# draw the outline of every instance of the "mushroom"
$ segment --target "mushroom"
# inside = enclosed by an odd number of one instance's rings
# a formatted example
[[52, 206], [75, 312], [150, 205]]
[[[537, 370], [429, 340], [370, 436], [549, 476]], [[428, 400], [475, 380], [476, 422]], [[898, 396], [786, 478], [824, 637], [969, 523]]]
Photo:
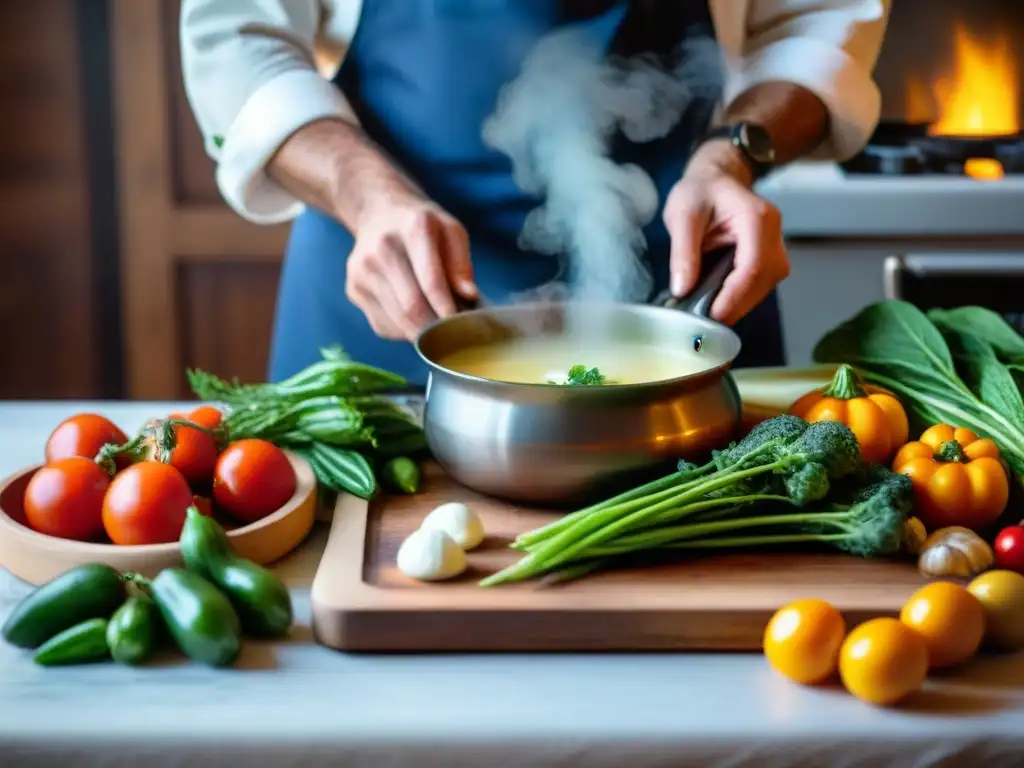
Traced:
[[936, 530], [926, 539], [921, 549], [918, 565], [920, 571], [925, 575], [939, 577], [970, 578], [990, 568], [994, 562], [994, 555], [990, 546], [979, 536], [969, 529], [958, 526], [951, 526]]
[[464, 550], [468, 551], [478, 546], [484, 540], [484, 530], [481, 520], [467, 505], [457, 502], [450, 502], [439, 506], [427, 515], [421, 524], [420, 528], [444, 531]]
[[399, 570], [408, 577], [422, 581], [438, 581], [452, 578], [464, 572], [467, 566], [467, 560], [465, 552], [448, 534], [441, 530], [420, 528], [408, 536], [399, 547], [396, 560]]

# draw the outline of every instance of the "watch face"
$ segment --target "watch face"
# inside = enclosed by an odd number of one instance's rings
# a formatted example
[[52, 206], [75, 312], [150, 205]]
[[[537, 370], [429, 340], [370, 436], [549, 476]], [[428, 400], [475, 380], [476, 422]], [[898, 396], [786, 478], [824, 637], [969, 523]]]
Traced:
[[764, 128], [751, 124], [742, 124], [740, 128], [740, 140], [751, 157], [758, 163], [769, 164], [773, 163], [775, 158], [775, 150], [770, 136]]

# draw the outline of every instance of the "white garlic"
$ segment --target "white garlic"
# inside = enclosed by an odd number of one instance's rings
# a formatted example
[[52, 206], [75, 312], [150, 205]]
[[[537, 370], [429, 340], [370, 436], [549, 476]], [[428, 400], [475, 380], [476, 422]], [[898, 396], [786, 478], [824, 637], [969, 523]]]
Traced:
[[447, 534], [441, 530], [421, 528], [408, 536], [401, 545], [397, 554], [397, 565], [400, 571], [408, 577], [422, 581], [438, 581], [452, 578], [464, 572], [467, 566], [467, 560], [464, 550]]
[[925, 575], [943, 577], [970, 578], [990, 568], [994, 562], [994, 556], [991, 548], [982, 538], [969, 529], [957, 526], [951, 526], [936, 530], [926, 539], [922, 547], [918, 563], [919, 570]]
[[421, 528], [444, 531], [463, 549], [467, 551], [476, 547], [483, 541], [485, 534], [481, 519], [470, 509], [464, 504], [457, 502], [451, 502], [439, 506], [427, 515], [421, 524]]

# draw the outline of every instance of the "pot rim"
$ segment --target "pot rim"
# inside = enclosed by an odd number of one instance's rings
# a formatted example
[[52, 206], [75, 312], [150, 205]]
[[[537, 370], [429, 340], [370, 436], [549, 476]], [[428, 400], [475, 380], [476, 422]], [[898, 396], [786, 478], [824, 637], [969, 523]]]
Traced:
[[442, 365], [423, 352], [422, 342], [432, 331], [463, 318], [494, 316], [505, 310], [519, 310], [524, 312], [549, 310], [553, 307], [565, 307], [583, 302], [560, 301], [555, 302], [530, 302], [498, 307], [486, 307], [463, 311], [453, 316], [436, 320], [421, 330], [413, 345], [417, 354], [430, 370], [431, 375], [437, 373], [469, 383], [493, 389], [508, 389], [522, 391], [545, 391], [570, 393], [574, 396], [598, 396], [602, 393], [622, 393], [670, 388], [674, 389], [682, 385], [695, 385], [704, 381], [718, 379], [729, 371], [739, 354], [742, 343], [735, 331], [730, 327], [704, 316], [668, 307], [618, 302], [585, 302], [591, 305], [612, 306], [646, 314], [659, 315], [669, 312], [684, 314], [698, 326], [709, 327], [735, 340], [736, 352], [722, 363], [683, 376], [640, 383], [624, 384], [615, 383], [598, 386], [569, 387], [564, 385], [541, 383], [510, 382], [482, 377], [453, 370]]

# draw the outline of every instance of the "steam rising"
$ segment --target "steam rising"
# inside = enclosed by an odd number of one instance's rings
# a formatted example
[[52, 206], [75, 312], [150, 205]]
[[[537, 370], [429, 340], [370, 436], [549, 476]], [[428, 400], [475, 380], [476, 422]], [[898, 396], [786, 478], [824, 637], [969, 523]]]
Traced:
[[[611, 141], [619, 130], [632, 142], [645, 142], [666, 136], [695, 98], [717, 98], [721, 85], [721, 62], [715, 42], [701, 38], [685, 43], [677, 60], [683, 63], [672, 71], [659, 67], [653, 56], [611, 59], [605, 53], [606, 41], [595, 39], [582, 27], [567, 27], [544, 37], [529, 55], [518, 78], [502, 89], [494, 114], [484, 123], [483, 141], [511, 158], [516, 183], [526, 192], [543, 198], [545, 202], [529, 214], [518, 241], [522, 248], [550, 254], [567, 254], [574, 277], [572, 291], [576, 298], [592, 300], [644, 301], [652, 290], [652, 275], [642, 260], [647, 245], [643, 230], [659, 211], [658, 191], [649, 175], [637, 165], [615, 163], [609, 156]], [[535, 297], [559, 300], [569, 294], [565, 285], [553, 284], [542, 287]]]

